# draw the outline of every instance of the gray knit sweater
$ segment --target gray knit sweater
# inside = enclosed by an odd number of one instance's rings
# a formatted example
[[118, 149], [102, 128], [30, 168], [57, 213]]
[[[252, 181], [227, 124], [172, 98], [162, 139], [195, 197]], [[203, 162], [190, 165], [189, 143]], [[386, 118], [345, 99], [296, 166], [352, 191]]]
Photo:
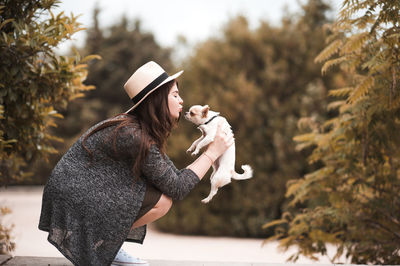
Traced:
[[198, 176], [189, 169], [177, 170], [167, 156], [163, 156], [155, 145], [151, 147], [145, 163], [142, 167], [143, 176], [136, 178], [132, 173], [133, 162], [136, 158], [140, 143], [140, 129], [136, 123], [123, 128], [119, 131], [115, 145], [117, 152], [113, 149], [113, 126], [100, 130], [87, 139], [86, 145], [94, 154], [91, 160], [86, 150], [81, 145], [83, 137], [92, 129], [90, 129], [77, 140], [56, 165], [49, 178], [43, 192], [42, 207], [39, 225], [39, 229], [49, 232], [48, 240], [67, 258], [75, 265], [110, 265], [125, 240], [143, 243], [146, 232], [146, 226], [130, 231], [143, 201], [146, 188], [146, 181], [150, 182], [166, 195], [175, 200], [183, 199], [194, 187], [199, 181]]

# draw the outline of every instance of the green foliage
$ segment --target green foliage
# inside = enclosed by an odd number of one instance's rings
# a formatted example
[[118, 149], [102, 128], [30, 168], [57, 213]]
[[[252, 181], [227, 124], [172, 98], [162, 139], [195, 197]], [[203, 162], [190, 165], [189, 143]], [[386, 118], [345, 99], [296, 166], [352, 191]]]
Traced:
[[[260, 227], [267, 221], [280, 217], [286, 207], [285, 192], [285, 185], [288, 179], [297, 178], [309, 170], [304, 152], [297, 152], [292, 138], [297, 132], [297, 120], [302, 116], [312, 115], [318, 121], [329, 115], [324, 106], [327, 90], [334, 83], [332, 74], [320, 78], [320, 66], [313, 62], [316, 55], [324, 46], [324, 32], [322, 25], [327, 22], [325, 14], [329, 7], [320, 1], [311, 1], [303, 7], [302, 14], [283, 19], [281, 26], [274, 27], [264, 20], [257, 29], [251, 30], [245, 17], [238, 17], [231, 20], [224, 28], [220, 37], [210, 39], [198, 45], [194, 53], [184, 64], [185, 72], [180, 83], [185, 109], [194, 104], [208, 104], [211, 108], [227, 118], [233, 128], [236, 142], [236, 166], [239, 173], [240, 165], [248, 163], [254, 168], [254, 178], [244, 181], [234, 181], [221, 189], [209, 204], [203, 205], [199, 201], [208, 195], [210, 186], [207, 176], [201, 183], [184, 201], [176, 203], [172, 211], [157, 223], [160, 229], [176, 233], [248, 237], [263, 237], [269, 234]], [[194, 159], [183, 153], [200, 134], [194, 125], [186, 121], [182, 121], [179, 129], [172, 134], [168, 153], [180, 167], [184, 167]]]
[[314, 146], [309, 162], [322, 164], [320, 168], [307, 174], [301, 179], [289, 182], [286, 196], [291, 198], [290, 206], [307, 205], [301, 212], [292, 211], [286, 214], [277, 222], [266, 224], [265, 229], [275, 227], [275, 236], [270, 239], [280, 239], [280, 246], [286, 249], [292, 246], [298, 246], [298, 252], [289, 259], [296, 260], [301, 254], [312, 258], [317, 253], [326, 254], [326, 243], [334, 243], [337, 247], [337, 252], [332, 261], [338, 261], [343, 254], [354, 263], [367, 264], [400, 264], [400, 155], [399, 151], [400, 109], [399, 77], [400, 69], [400, 2], [389, 0], [368, 0], [364, 1], [344, 1], [338, 20], [331, 27], [332, 35], [327, 39], [330, 43], [315, 59], [319, 62], [326, 61], [322, 72], [326, 71], [327, 65], [334, 64], [338, 65], [342, 71], [348, 73], [352, 78], [346, 87], [329, 91], [331, 96], [340, 98], [332, 106], [338, 110], [337, 116], [318, 125], [318, 129], [294, 137], [300, 146]]
[[1, 111], [0, 138], [0, 185], [5, 185], [14, 180], [22, 180], [30, 174], [22, 168], [37, 157], [46, 159], [48, 155], [56, 153], [56, 149], [52, 146], [52, 142], [62, 140], [48, 133], [48, 128], [55, 125], [55, 118], [62, 118], [58, 110], [66, 107], [69, 101], [82, 96], [82, 92], [93, 88], [82, 83], [87, 74], [86, 63], [91, 57], [81, 59], [79, 54], [69, 57], [55, 55], [54, 49], [63, 41], [71, 38], [72, 34], [82, 29], [74, 16], [69, 17], [61, 13], [57, 15], [53, 14], [51, 10], [58, 2], [53, 0], [37, 0], [33, 1], [15, 0], [0, 0], [0, 101]]

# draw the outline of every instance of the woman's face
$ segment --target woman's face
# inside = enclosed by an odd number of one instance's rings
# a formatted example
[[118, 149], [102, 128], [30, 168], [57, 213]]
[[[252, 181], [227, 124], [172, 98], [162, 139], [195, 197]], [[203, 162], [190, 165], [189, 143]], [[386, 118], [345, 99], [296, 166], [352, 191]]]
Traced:
[[178, 119], [180, 115], [180, 112], [182, 112], [183, 105], [183, 101], [181, 97], [179, 95], [179, 91], [176, 83], [176, 81], [170, 90], [168, 96], [168, 105], [170, 113], [173, 118]]

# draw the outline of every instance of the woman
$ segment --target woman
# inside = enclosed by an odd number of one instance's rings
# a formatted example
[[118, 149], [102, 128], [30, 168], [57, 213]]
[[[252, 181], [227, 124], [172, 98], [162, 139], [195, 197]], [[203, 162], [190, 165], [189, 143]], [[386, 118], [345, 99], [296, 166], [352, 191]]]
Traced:
[[146, 225], [165, 215], [172, 205], [172, 200], [182, 200], [204, 176], [212, 164], [233, 142], [233, 136], [224, 134], [220, 127], [215, 139], [201, 156], [184, 169], [178, 171], [165, 153], [165, 145], [172, 128], [176, 125], [182, 111], [183, 100], [180, 98], [176, 80], [183, 71], [170, 77], [156, 62], [148, 62], [137, 70], [128, 80], [124, 86], [125, 90], [134, 104], [127, 112], [101, 122], [91, 128], [78, 139], [56, 165], [44, 189], [39, 229], [49, 232], [48, 240], [67, 258], [76, 265], [110, 265], [111, 263], [121, 265], [146, 265], [146, 262], [128, 255], [120, 249], [124, 241], [143, 243], [146, 232]]

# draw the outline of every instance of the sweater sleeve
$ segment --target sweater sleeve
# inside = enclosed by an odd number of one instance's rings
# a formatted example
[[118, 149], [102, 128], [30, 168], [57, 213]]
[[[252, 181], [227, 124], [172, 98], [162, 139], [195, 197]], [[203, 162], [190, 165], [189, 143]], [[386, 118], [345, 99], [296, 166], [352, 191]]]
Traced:
[[166, 158], [165, 159], [167, 164], [171, 167], [174, 172], [178, 174], [180, 171], [181, 170], [177, 169], [171, 160], [168, 155], [165, 155]]
[[184, 198], [194, 187], [200, 180], [198, 176], [191, 170], [186, 168], [181, 170], [176, 169], [176, 168], [167, 156], [163, 156], [159, 150], [156, 145], [152, 145], [147, 156], [144, 164], [142, 167], [142, 172], [145, 178], [152, 183], [162, 192], [174, 200], [180, 200]]

